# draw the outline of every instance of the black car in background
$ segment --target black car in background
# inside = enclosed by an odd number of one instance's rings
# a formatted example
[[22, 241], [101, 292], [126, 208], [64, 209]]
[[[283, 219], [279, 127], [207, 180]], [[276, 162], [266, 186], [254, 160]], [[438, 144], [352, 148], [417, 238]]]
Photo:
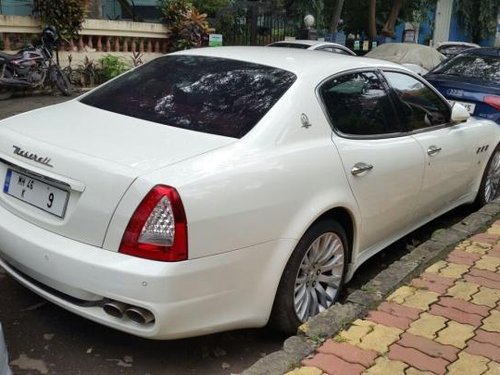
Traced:
[[441, 92], [451, 103], [458, 102], [467, 108], [471, 115], [478, 116], [490, 119], [500, 124], [500, 48], [476, 48], [467, 50], [452, 58], [442, 63], [425, 75], [425, 78]]

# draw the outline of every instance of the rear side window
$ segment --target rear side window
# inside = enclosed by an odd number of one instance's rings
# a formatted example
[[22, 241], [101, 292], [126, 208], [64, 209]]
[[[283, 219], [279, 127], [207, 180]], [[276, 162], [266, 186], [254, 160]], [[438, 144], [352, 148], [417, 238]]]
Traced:
[[394, 118], [394, 112], [389, 97], [377, 75], [371, 72], [363, 72], [350, 74], [333, 79], [325, 83], [320, 89], [320, 94], [334, 128], [345, 135], [367, 136], [380, 135], [394, 133], [398, 133], [402, 131], [398, 123]]
[[399, 99], [397, 103], [404, 122], [410, 130], [418, 130], [448, 123], [451, 115], [449, 106], [434, 92], [420, 81], [406, 74], [391, 72], [384, 72], [385, 77]]
[[295, 81], [296, 77], [293, 73], [272, 67], [228, 59], [198, 56], [167, 56], [153, 61], [105, 85], [80, 101], [85, 104], [120, 114], [179, 128], [237, 138], [241, 138], [254, 127]]

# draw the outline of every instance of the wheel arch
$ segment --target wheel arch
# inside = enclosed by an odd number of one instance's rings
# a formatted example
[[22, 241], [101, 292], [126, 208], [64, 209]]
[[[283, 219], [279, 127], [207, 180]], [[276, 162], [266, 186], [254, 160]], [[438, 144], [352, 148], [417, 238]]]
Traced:
[[342, 227], [345, 230], [348, 242], [348, 262], [352, 262], [352, 255], [354, 246], [355, 234], [355, 230], [356, 226], [354, 216], [351, 211], [344, 207], [340, 206], [329, 209], [324, 212], [314, 220], [311, 224], [308, 229], [316, 223], [322, 220], [328, 219], [332, 219], [337, 221]]

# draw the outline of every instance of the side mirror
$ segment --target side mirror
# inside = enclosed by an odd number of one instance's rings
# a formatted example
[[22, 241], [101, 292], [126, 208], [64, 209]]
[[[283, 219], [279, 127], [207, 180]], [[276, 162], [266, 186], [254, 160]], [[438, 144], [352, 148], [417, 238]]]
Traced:
[[455, 123], [459, 123], [467, 121], [470, 117], [469, 113], [465, 107], [458, 103], [454, 103], [452, 107], [451, 116], [451, 122]]

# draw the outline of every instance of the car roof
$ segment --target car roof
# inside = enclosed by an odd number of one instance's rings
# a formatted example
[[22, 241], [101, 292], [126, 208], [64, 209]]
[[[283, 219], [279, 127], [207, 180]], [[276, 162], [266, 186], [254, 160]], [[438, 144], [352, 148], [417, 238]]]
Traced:
[[326, 53], [312, 53], [307, 50], [288, 48], [275, 48], [239, 46], [241, 47], [210, 47], [186, 50], [176, 52], [170, 55], [186, 55], [216, 57], [242, 61], [274, 67], [292, 72], [298, 76], [306, 75], [309, 76], [314, 76], [320, 79], [324, 78], [336, 73], [359, 68], [395, 68], [405, 71], [409, 70], [398, 64], [383, 60], [374, 59], [340, 54]]
[[461, 53], [466, 54], [481, 56], [491, 56], [496, 57], [496, 56], [500, 57], [500, 47], [484, 47], [480, 48], [475, 48], [469, 49]]
[[445, 47], [460, 46], [477, 48], [480, 47], [480, 46], [474, 43], [465, 42], [457, 41], [448, 41], [444, 42], [440, 42], [438, 46], [438, 48]]

